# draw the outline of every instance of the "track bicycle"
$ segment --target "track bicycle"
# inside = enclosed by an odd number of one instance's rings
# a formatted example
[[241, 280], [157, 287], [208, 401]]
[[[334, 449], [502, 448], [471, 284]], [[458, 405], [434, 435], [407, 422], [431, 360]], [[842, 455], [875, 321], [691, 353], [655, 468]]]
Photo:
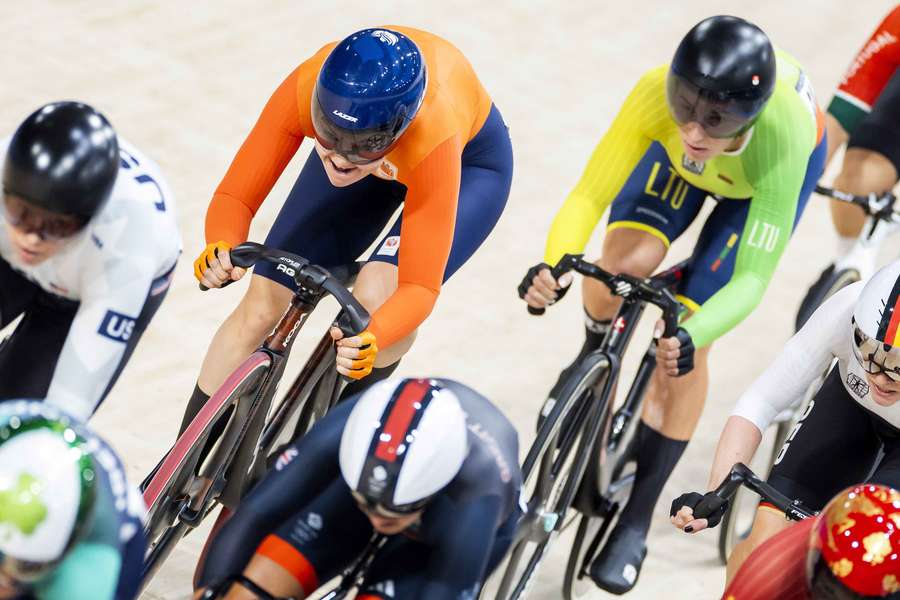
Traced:
[[[852, 250], [846, 255], [827, 267], [807, 292], [798, 310], [795, 326], [798, 331], [818, 307], [839, 290], [871, 275], [864, 257], [880, 246], [886, 238], [900, 228], [900, 211], [896, 206], [896, 197], [890, 190], [882, 194], [854, 195], [817, 184], [815, 191], [821, 195], [858, 206], [868, 215], [863, 229]], [[724, 516], [719, 533], [718, 547], [720, 559], [724, 565], [735, 545], [749, 535], [758, 502], [747, 489], [737, 490]], [[773, 444], [766, 463], [760, 462], [757, 467], [767, 473], [777, 461], [785, 441], [793, 428], [802, 417], [810, 400], [824, 380], [830, 367], [810, 386], [804, 399], [795, 406], [776, 417], [772, 434]]]
[[[622, 358], [646, 306], [652, 304], [662, 309], [666, 336], [674, 336], [682, 307], [673, 294], [674, 285], [683, 275], [684, 263], [648, 279], [612, 274], [576, 255], [566, 255], [550, 270], [555, 279], [572, 270], [603, 283], [623, 301], [601, 346], [571, 367], [556, 399], [548, 399], [542, 411], [544, 418], [523, 464], [523, 501], [527, 504], [505, 568], [498, 569], [499, 587], [495, 597], [501, 600], [513, 600], [523, 597], [549, 547], [563, 528], [579, 521], [563, 581], [563, 597], [569, 600], [582, 598], [594, 585], [586, 576], [586, 569], [618, 512], [627, 500], [634, 480], [634, 463], [631, 446], [635, 435], [643, 398], [655, 367], [655, 340], [646, 350], [622, 407], [614, 411], [615, 388], [618, 382]], [[529, 308], [531, 314], [541, 314], [544, 310]]]
[[836, 200], [856, 205], [863, 210], [867, 217], [863, 228], [852, 250], [845, 256], [840, 258], [826, 268], [805, 295], [797, 314], [796, 327], [799, 330], [809, 317], [826, 299], [845, 286], [869, 277], [871, 273], [863, 257], [880, 247], [886, 238], [900, 228], [900, 209], [896, 208], [897, 198], [890, 190], [882, 194], [855, 195], [823, 186], [817, 185], [815, 189], [816, 193]]
[[141, 487], [149, 515], [145, 531], [148, 541], [142, 577], [142, 587], [147, 584], [183, 536], [196, 527], [219, 504], [233, 508], [251, 483], [260, 478], [276, 458], [282, 445], [305, 433], [311, 424], [337, 403], [342, 385], [334, 365], [335, 351], [330, 335], [326, 333], [281, 401], [273, 404], [277, 386], [283, 374], [293, 340], [321, 299], [327, 295], [334, 297], [342, 309], [335, 323], [346, 336], [358, 335], [368, 327], [370, 316], [346, 287], [346, 276], [356, 271], [349, 266], [343, 282], [327, 270], [297, 255], [248, 242], [231, 249], [231, 261], [237, 267], [248, 268], [261, 261], [273, 262], [293, 278], [297, 288], [283, 316], [266, 339], [226, 380], [204, 405]]

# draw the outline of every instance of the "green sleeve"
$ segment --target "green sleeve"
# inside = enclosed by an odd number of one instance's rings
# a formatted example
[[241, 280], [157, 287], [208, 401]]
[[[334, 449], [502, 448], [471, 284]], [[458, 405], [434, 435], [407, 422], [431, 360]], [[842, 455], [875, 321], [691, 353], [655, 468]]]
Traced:
[[753, 137], [743, 153], [743, 168], [754, 190], [746, 222], [740, 239], [734, 272], [730, 281], [708, 300], [684, 325], [696, 347], [706, 346], [741, 322], [760, 302], [791, 235], [796, 210], [810, 155], [814, 147], [816, 134], [812, 120], [803, 105], [789, 97], [773, 98], [754, 128]]
[[40, 600], [114, 600], [121, 569], [121, 558], [117, 549], [108, 545], [88, 542], [83, 542], [74, 548], [49, 579], [39, 584], [37, 596]]

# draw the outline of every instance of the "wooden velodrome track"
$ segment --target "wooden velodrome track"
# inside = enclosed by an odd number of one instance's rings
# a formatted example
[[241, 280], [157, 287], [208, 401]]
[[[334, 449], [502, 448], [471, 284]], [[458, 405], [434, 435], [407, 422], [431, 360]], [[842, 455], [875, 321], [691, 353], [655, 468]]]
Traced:
[[[448, 38], [466, 53], [510, 126], [516, 158], [513, 189], [506, 212], [487, 243], [449, 283], [399, 373], [454, 377], [477, 388], [498, 403], [520, 428], [522, 448], [528, 447], [541, 397], [581, 343], [581, 315], [577, 292], [542, 319], [528, 317], [514, 290], [527, 267], [539, 260], [550, 221], [630, 87], [644, 70], [668, 60], [681, 37], [696, 21], [715, 12], [738, 14], [756, 23], [805, 65], [824, 105], [853, 56], [892, 4], [881, 0], [822, 0], [816, 3], [761, 0], [756, 2], [646, 1], [631, 5], [575, 0], [571, 2], [388, 1], [375, 3], [290, 1], [104, 2], [9, 2], [0, 21], [0, 74], [0, 131], [6, 136], [36, 106], [57, 99], [82, 99], [101, 109], [124, 136], [160, 163], [176, 195], [185, 251], [168, 298], [115, 389], [92, 423], [124, 457], [133, 481], [138, 483], [171, 443], [210, 337], [241, 296], [244, 284], [205, 294], [198, 291], [189, 265], [202, 247], [203, 219], [210, 195], [271, 92], [291, 69], [325, 43], [372, 24], [400, 23], [426, 29]], [[813, 198], [759, 310], [717, 343], [712, 355], [710, 400], [695, 437], [665, 490], [651, 533], [649, 555], [632, 598], [717, 598], [723, 581], [712, 534], [689, 537], [668, 526], [668, 502], [680, 492], [704, 487], [717, 435], [739, 392], [756, 376], [789, 336], [798, 302], [832, 252], [834, 239], [824, 199]], [[203, 536], [195, 533], [182, 543], [143, 597], [154, 599], [188, 599], [191, 574]], [[306, 143], [255, 219], [251, 239], [262, 240], [308, 151]], [[562, 536], [547, 559], [530, 597], [556, 600], [569, 538]], [[293, 368], [333, 314], [323, 306], [298, 341]], [[688, 255], [697, 226], [672, 246], [670, 261]], [[596, 256], [599, 233], [588, 248]]]

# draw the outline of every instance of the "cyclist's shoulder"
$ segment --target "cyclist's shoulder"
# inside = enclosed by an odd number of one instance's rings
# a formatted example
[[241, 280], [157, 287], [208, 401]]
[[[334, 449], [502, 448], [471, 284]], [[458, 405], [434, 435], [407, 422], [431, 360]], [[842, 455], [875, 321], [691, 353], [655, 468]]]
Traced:
[[521, 478], [518, 462], [518, 432], [506, 416], [486, 397], [467, 385], [448, 379], [438, 379], [440, 383], [456, 395], [465, 413], [469, 432], [469, 454], [457, 478], [456, 488], [474, 488], [492, 491], [498, 484], [502, 486], [519, 486]]
[[449, 390], [457, 397], [462, 407], [466, 413], [467, 421], [470, 425], [470, 430], [472, 423], [482, 423], [487, 427], [501, 431], [510, 430], [515, 433], [515, 429], [513, 425], [501, 410], [487, 397], [468, 385], [451, 379], [439, 378], [435, 380]]

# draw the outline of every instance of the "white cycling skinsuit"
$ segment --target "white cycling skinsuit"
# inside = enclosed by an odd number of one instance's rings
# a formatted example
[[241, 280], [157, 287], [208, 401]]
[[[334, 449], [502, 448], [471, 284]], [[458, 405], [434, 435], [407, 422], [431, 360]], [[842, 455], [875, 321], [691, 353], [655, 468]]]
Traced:
[[[120, 137], [120, 168], [110, 200], [85, 228], [72, 238], [64, 241], [60, 251], [36, 266], [23, 265], [12, 245], [2, 210], [0, 214], [0, 329], [23, 315], [13, 335], [0, 346], [0, 400], [21, 397], [44, 398], [74, 416], [86, 420], [109, 392], [168, 289], [181, 247], [173, 195], [156, 164]], [[0, 144], [0, 165], [5, 159], [7, 139]]]

